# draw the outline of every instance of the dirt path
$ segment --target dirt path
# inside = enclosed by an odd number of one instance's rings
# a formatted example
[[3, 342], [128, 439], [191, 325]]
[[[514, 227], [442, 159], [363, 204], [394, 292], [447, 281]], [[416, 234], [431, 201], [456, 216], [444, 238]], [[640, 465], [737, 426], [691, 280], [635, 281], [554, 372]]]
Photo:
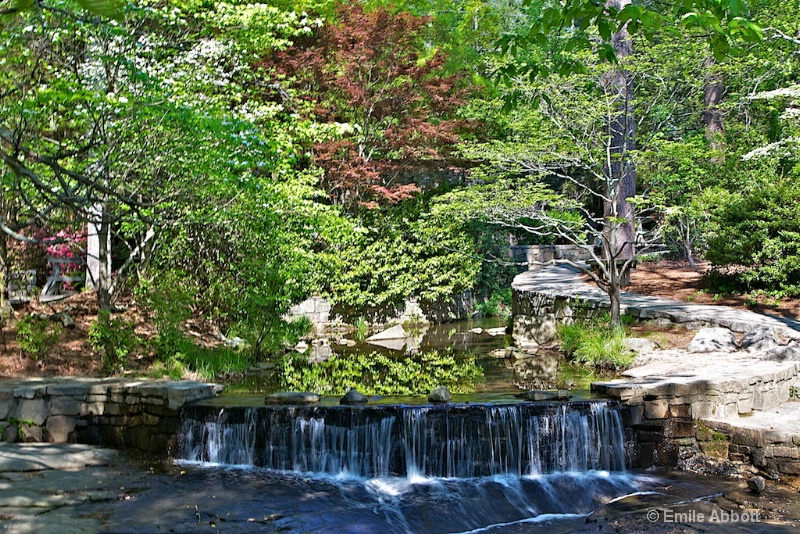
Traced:
[[762, 295], [753, 295], [749, 296], [739, 295], [715, 294], [712, 289], [707, 288], [702, 277], [711, 266], [706, 262], [699, 263], [694, 267], [689, 267], [688, 262], [662, 261], [642, 263], [632, 272], [631, 284], [625, 291], [646, 295], [656, 296], [703, 304], [720, 305], [749, 310], [760, 313], [793, 318], [800, 318], [800, 298], [775, 300]]

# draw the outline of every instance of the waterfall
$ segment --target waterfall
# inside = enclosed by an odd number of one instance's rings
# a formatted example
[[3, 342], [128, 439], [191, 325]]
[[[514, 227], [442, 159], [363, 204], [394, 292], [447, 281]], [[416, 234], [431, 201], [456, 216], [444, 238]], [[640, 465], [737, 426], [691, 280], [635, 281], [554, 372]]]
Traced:
[[566, 404], [526, 403], [503, 405], [478, 405], [347, 407], [334, 406], [302, 407], [218, 408], [200, 405], [187, 409], [183, 423], [180, 458], [188, 461], [257, 466], [283, 471], [373, 478], [412, 477], [474, 478], [501, 475], [537, 475], [555, 472], [623, 471], [625, 467], [622, 423], [618, 411], [604, 401]]

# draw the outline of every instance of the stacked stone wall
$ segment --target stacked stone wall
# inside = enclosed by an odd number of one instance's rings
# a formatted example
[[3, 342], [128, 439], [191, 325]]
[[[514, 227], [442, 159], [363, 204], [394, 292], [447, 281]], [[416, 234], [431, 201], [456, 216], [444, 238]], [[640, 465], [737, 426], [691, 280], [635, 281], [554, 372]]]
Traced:
[[220, 388], [216, 385], [190, 381], [169, 382], [110, 379], [93, 380], [85, 379], [62, 380], [10, 381], [0, 383], [0, 429], [2, 440], [7, 442], [22, 441], [64, 443], [81, 443], [130, 448], [157, 455], [169, 455], [174, 451], [180, 423], [180, 409], [188, 403], [215, 396]]

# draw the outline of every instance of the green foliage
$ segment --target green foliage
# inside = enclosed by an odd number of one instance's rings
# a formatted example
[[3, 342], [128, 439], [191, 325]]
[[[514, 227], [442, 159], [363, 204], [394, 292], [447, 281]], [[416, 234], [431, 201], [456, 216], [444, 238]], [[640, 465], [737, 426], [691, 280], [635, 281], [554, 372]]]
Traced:
[[311, 391], [327, 395], [341, 395], [351, 388], [355, 388], [367, 395], [408, 395], [425, 394], [435, 387], [442, 385], [446, 386], [456, 393], [468, 393], [474, 391], [474, 383], [483, 379], [483, 372], [473, 358], [456, 359], [450, 351], [442, 352], [433, 351], [420, 354], [412, 358], [397, 359], [375, 352], [370, 354], [336, 355], [320, 363], [309, 364], [306, 357], [296, 354], [288, 355], [281, 361], [280, 387], [290, 391]]
[[624, 329], [610, 327], [607, 320], [600, 319], [577, 322], [571, 324], [559, 326], [558, 331], [560, 338], [562, 351], [575, 361], [589, 364], [599, 369], [607, 369], [620, 370], [629, 366], [632, 362], [635, 355], [626, 351], [625, 344], [626, 333]]
[[[35, 426], [37, 426], [35, 421], [26, 419], [20, 419], [15, 417], [11, 417], [7, 419], [7, 423], [11, 426], [15, 426], [17, 431], [17, 440], [21, 441], [25, 438], [24, 431], [25, 428], [29, 428]], [[0, 439], [3, 439], [6, 428], [4, 428], [0, 433]]]
[[369, 332], [370, 328], [369, 322], [363, 317], [358, 317], [354, 323], [354, 332], [356, 339], [360, 340], [364, 340]]
[[134, 331], [134, 321], [126, 321], [121, 317], [112, 318], [110, 312], [99, 310], [96, 320], [89, 329], [87, 340], [94, 351], [102, 356], [104, 372], [109, 373], [119, 372], [125, 368], [127, 357], [135, 351], [140, 345], [140, 340]]
[[21, 352], [34, 359], [38, 359], [46, 355], [48, 347], [57, 342], [61, 332], [61, 325], [43, 318], [37, 317], [29, 314], [17, 323], [17, 341], [20, 348]]
[[469, 237], [461, 233], [458, 221], [437, 216], [429, 211], [429, 199], [424, 196], [398, 204], [361, 213], [355, 232], [347, 238], [333, 258], [333, 273], [320, 282], [335, 302], [344, 305], [354, 316], [367, 315], [376, 310], [388, 310], [395, 306], [400, 306], [407, 297], [415, 296], [422, 302], [431, 302], [451, 297], [474, 286], [481, 263], [472, 255], [473, 245]]
[[483, 316], [488, 317], [497, 316], [507, 318], [511, 317], [512, 291], [510, 287], [495, 291], [486, 301], [477, 304], [476, 308]]
[[[707, 258], [720, 268], [708, 281], [716, 291], [741, 292], [764, 290], [775, 296], [800, 296], [800, 175], [775, 178], [761, 180], [758, 187], [740, 194], [729, 194], [726, 202], [717, 206], [714, 212], [714, 218], [717, 228], [710, 240]], [[725, 269], [725, 265], [743, 266], [737, 269]]]

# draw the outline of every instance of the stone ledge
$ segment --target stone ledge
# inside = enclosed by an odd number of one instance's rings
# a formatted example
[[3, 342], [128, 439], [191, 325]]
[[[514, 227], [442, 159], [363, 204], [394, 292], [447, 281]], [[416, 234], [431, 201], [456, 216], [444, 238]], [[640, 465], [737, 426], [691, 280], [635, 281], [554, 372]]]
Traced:
[[[578, 270], [566, 265], [553, 265], [521, 273], [514, 278], [512, 288], [515, 325], [519, 315], [521, 321], [536, 322], [537, 318], [550, 314], [556, 314], [554, 307], [556, 302], [571, 311], [562, 318], [567, 319], [610, 308], [607, 295], [598, 288], [583, 281]], [[800, 340], [800, 321], [770, 316], [749, 311], [720, 306], [696, 304], [623, 292], [621, 296], [621, 312], [636, 317], [641, 320], [656, 320], [693, 328], [712, 326], [724, 327], [738, 333], [744, 333], [757, 326], [772, 326], [787, 338]], [[536, 339], [527, 339], [525, 329], [514, 329], [514, 339], [519, 342], [536, 342]]]
[[168, 454], [175, 443], [180, 409], [189, 403], [213, 397], [222, 389], [220, 385], [191, 381], [179, 381], [175, 382], [112, 378], [99, 379], [77, 378], [55, 378], [47, 379], [13, 380], [0, 382], [0, 440], [8, 442], [21, 441], [31, 442], [42, 441], [53, 443], [85, 443], [99, 445], [130, 447], [157, 454]]

